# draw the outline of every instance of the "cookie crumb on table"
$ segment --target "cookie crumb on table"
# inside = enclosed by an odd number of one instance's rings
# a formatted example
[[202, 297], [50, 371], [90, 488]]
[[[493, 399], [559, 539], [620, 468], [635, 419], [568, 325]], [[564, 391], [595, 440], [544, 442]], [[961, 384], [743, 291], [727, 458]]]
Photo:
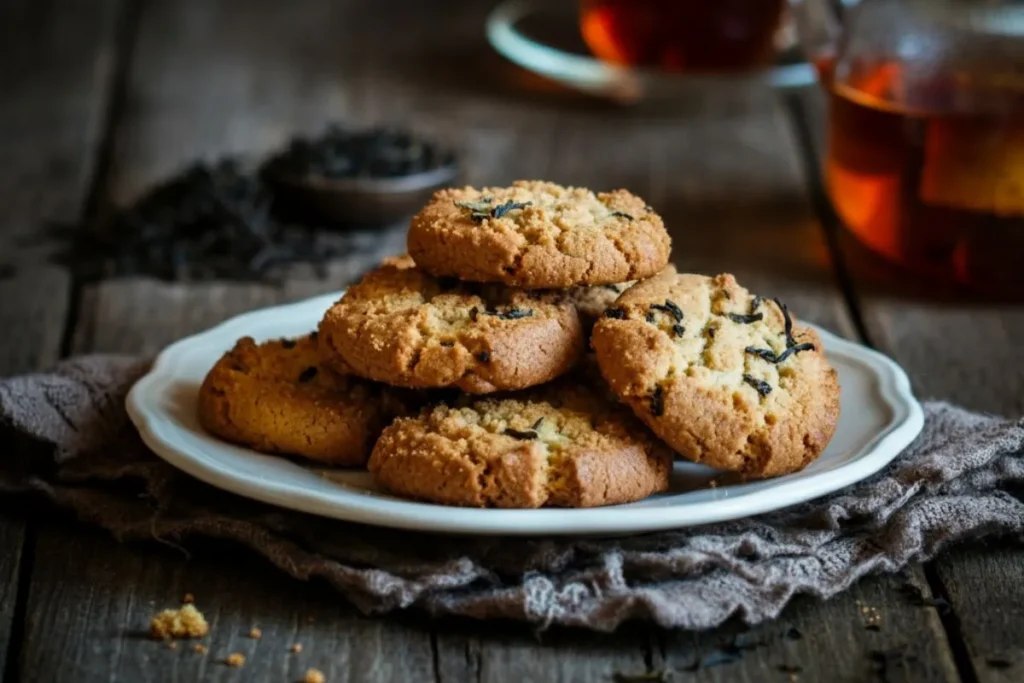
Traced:
[[250, 638], [255, 639], [260, 639], [262, 635], [262, 630], [257, 627], [253, 627], [248, 634]]
[[153, 639], [196, 638], [206, 635], [209, 630], [209, 626], [204, 617], [193, 605], [187, 604], [178, 609], [170, 609], [164, 610], [152, 618], [150, 625], [150, 634]]
[[306, 671], [302, 683], [325, 683], [326, 681], [325, 675], [321, 671], [311, 668]]
[[291, 645], [289, 649], [290, 653], [297, 654], [303, 652], [303, 645], [300, 643], [296, 643]]
[[244, 666], [246, 659], [242, 653], [238, 652], [230, 653], [225, 659], [224, 662], [229, 666], [237, 668]]

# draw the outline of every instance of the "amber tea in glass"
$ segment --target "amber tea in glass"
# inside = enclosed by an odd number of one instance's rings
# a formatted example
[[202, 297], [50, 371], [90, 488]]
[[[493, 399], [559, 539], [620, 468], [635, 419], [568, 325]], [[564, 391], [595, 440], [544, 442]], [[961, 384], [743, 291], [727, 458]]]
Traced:
[[657, 67], [668, 70], [708, 72], [741, 70], [769, 64], [775, 54], [774, 37], [781, 20], [786, 0], [581, 0], [581, 31], [586, 44], [598, 58], [616, 64]]
[[952, 277], [964, 283], [996, 288], [1024, 280], [1024, 78], [995, 78], [951, 72], [915, 77], [911, 93], [907, 89], [906, 67], [895, 63], [850, 64], [841, 83], [833, 79], [831, 60], [825, 59], [818, 63], [830, 95], [825, 176], [832, 203], [846, 226], [865, 244], [889, 258], [919, 270]]

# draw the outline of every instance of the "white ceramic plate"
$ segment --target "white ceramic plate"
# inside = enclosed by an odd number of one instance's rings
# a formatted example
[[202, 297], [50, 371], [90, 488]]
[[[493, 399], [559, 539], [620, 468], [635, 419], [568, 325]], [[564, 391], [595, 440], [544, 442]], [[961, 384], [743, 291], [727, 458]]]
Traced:
[[170, 464], [214, 486], [278, 506], [350, 521], [393, 527], [455, 533], [522, 534], [618, 534], [690, 526], [760, 514], [819, 497], [864, 479], [890, 462], [923, 428], [923, 413], [901, 368], [885, 356], [819, 329], [830, 359], [839, 372], [842, 406], [838, 429], [823, 456], [804, 471], [775, 479], [743, 484], [706, 486], [716, 472], [684, 461], [675, 463], [671, 491], [636, 503], [602, 508], [515, 510], [457, 508], [402, 500], [376, 489], [365, 471], [329, 470], [301, 465], [284, 458], [264, 455], [219, 441], [201, 430], [196, 415], [196, 394], [206, 372], [239, 337], [249, 335], [258, 340], [309, 333], [339, 293], [287, 305], [249, 312], [172, 345], [160, 354], [150, 372], [135, 384], [127, 399], [127, 411], [147, 445]]

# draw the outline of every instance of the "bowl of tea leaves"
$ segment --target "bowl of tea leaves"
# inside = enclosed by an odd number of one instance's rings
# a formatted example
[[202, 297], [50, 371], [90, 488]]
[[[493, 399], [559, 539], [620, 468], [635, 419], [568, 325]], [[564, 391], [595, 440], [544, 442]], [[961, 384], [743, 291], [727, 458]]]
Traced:
[[436, 190], [454, 183], [458, 176], [458, 167], [454, 153], [428, 141], [420, 139], [408, 131], [386, 128], [355, 130], [333, 125], [316, 137], [292, 139], [287, 148], [270, 158], [261, 171], [267, 182], [275, 186], [277, 196], [287, 210], [310, 214], [334, 226], [367, 226], [392, 224], [415, 214]]

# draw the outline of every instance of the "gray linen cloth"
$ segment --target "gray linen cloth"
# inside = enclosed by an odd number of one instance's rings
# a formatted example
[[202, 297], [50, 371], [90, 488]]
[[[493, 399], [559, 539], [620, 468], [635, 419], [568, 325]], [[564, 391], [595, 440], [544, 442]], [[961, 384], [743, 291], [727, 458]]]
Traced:
[[869, 573], [894, 572], [910, 562], [925, 560], [955, 541], [1024, 531], [1024, 505], [1011, 492], [1024, 478], [1024, 423], [976, 414], [942, 403], [928, 403], [924, 433], [883, 472], [836, 495], [756, 518], [696, 528], [611, 539], [448, 537], [390, 530], [329, 520], [274, 508], [213, 489], [166, 465], [143, 446], [122, 409], [126, 391], [147, 367], [147, 361], [132, 357], [92, 356], [68, 360], [51, 372], [0, 380], [0, 493], [39, 491], [124, 540], [154, 538], [174, 542], [195, 534], [233, 540], [248, 546], [297, 579], [323, 577], [367, 614], [412, 607], [434, 614], [524, 620], [542, 628], [554, 623], [610, 632], [625, 620], [650, 620], [664, 627], [700, 629], [716, 626], [734, 615], [751, 625], [776, 616], [796, 593], [828, 598]]

